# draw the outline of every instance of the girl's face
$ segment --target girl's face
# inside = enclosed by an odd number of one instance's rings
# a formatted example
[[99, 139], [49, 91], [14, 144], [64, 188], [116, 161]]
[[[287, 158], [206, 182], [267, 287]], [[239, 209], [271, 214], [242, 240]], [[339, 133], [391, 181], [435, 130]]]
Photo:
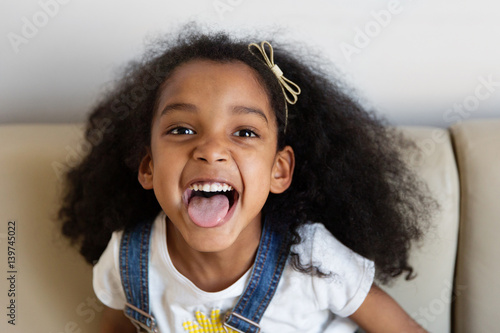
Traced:
[[194, 60], [179, 66], [162, 86], [152, 125], [150, 153], [142, 160], [138, 178], [145, 189], [153, 189], [158, 201], [178, 234], [182, 235], [182, 241], [194, 250], [202, 252], [219, 252], [238, 245], [245, 246], [259, 237], [261, 228], [261, 210], [270, 192], [280, 193], [286, 190], [291, 182], [294, 164], [293, 150], [289, 147], [277, 152], [277, 123], [266, 93], [258, 81], [254, 70], [242, 62], [219, 63], [207, 60]]

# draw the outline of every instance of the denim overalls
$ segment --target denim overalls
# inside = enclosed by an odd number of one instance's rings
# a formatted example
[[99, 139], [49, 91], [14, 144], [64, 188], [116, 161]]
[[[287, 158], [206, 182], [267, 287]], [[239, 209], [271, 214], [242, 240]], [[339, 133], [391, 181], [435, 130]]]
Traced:
[[[256, 257], [250, 279], [245, 290], [234, 308], [226, 313], [224, 320], [224, 328], [228, 327], [239, 332], [251, 333], [260, 332], [259, 323], [276, 290], [288, 257], [289, 250], [287, 238], [271, 229], [271, 222], [264, 222], [262, 233]], [[148, 221], [139, 224], [133, 228], [125, 231], [122, 238], [119, 257], [121, 278], [127, 301], [124, 311], [126, 316], [130, 318], [132, 322], [137, 328], [139, 332], [159, 332], [156, 322], [149, 306], [148, 271], [150, 238], [153, 222]]]

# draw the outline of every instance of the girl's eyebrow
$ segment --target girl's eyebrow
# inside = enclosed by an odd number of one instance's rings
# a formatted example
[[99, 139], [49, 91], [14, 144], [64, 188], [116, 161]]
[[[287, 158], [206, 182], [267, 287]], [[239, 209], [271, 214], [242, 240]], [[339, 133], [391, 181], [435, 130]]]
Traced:
[[175, 110], [187, 111], [191, 112], [195, 112], [197, 111], [197, 107], [195, 105], [187, 103], [173, 103], [165, 106], [161, 112], [160, 117], [165, 115], [169, 113], [170, 111]]
[[234, 107], [233, 108], [233, 113], [237, 113], [254, 114], [258, 115], [260, 117], [268, 124], [268, 120], [265, 114], [262, 110], [249, 107], [241, 106], [236, 106]]
[[[197, 112], [198, 108], [194, 104], [186, 103], [173, 103], [165, 106], [161, 112], [160, 117], [165, 115], [174, 110], [193, 112]], [[232, 110], [233, 113], [238, 114], [242, 113], [247, 114], [255, 114], [261, 117], [268, 125], [268, 120], [265, 114], [262, 110], [250, 107], [242, 106], [234, 106]]]

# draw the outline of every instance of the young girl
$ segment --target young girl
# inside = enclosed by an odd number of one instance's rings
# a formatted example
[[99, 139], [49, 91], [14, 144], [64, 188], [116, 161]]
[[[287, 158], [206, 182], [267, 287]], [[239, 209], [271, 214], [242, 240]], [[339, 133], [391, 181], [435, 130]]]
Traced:
[[419, 188], [418, 183], [397, 154], [401, 138], [372, 115], [366, 112], [323, 73], [314, 67], [314, 60], [274, 44], [236, 40], [222, 33], [202, 34], [188, 29], [176, 40], [161, 44], [140, 63], [132, 64], [117, 88], [97, 106], [89, 118], [86, 135], [93, 148], [83, 161], [67, 174], [68, 190], [60, 214], [64, 234], [80, 244], [80, 252], [94, 267], [94, 290], [106, 307], [101, 332], [135, 332], [137, 327], [154, 332], [335, 332], [354, 332], [357, 324], [368, 332], [418, 332], [423, 331], [391, 298], [374, 284], [374, 278], [383, 284], [402, 274], [411, 277], [412, 269], [408, 262], [410, 243], [422, 236], [421, 222], [429, 218], [424, 207], [432, 202]]

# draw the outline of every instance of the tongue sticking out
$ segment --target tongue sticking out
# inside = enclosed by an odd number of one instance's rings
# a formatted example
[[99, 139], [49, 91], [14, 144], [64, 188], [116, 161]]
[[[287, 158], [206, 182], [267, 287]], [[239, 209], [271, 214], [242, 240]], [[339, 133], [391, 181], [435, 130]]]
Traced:
[[209, 198], [198, 196], [193, 197], [190, 201], [188, 205], [188, 213], [193, 222], [197, 225], [201, 227], [214, 227], [227, 215], [229, 208], [229, 202], [228, 198], [224, 195], [220, 194], [221, 195], [215, 195]]

